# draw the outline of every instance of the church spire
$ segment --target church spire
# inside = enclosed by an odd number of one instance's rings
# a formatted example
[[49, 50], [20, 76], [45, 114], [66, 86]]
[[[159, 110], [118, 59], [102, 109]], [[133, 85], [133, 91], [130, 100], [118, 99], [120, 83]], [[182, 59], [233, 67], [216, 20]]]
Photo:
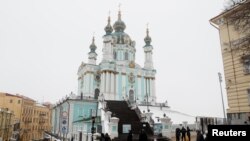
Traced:
[[92, 44], [90, 46], [90, 52], [91, 52], [95, 53], [96, 48], [97, 48], [95, 44], [95, 40], [94, 35], [92, 39]]
[[112, 33], [113, 31], [113, 29], [110, 23], [111, 22], [110, 17], [110, 12], [109, 10], [108, 23], [107, 25], [104, 29], [106, 33], [106, 35], [108, 35]]
[[113, 27], [115, 30], [115, 32], [123, 32], [124, 31], [126, 27], [125, 23], [121, 20], [121, 16], [120, 3], [119, 5], [118, 18], [118, 20], [114, 23]]
[[150, 46], [151, 45], [151, 41], [152, 41], [150, 36], [149, 35], [149, 30], [148, 25], [147, 23], [146, 36], [144, 39], [144, 40], [146, 44], [145, 46]]
[[96, 48], [97, 48], [95, 44], [95, 39], [93, 35], [92, 42], [92, 43], [89, 48], [90, 48], [90, 52], [88, 53], [89, 57], [88, 56], [89, 61], [89, 65], [90, 64], [96, 65], [97, 53], [95, 52]]

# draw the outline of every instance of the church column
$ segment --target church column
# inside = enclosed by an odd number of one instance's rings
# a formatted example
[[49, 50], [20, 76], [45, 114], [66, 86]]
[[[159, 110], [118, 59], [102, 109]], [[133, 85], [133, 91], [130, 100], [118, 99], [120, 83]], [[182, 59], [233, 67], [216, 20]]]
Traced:
[[152, 82], [152, 90], [153, 92], [152, 94], [155, 98], [155, 79], [153, 79]]
[[142, 93], [141, 90], [141, 78], [139, 77], [137, 78], [138, 82], [138, 87], [137, 85], [138, 89], [138, 93], [137, 91], [138, 96], [137, 97], [141, 100]]
[[111, 89], [110, 91], [113, 95], [114, 91], [114, 73], [112, 71], [111, 76]]
[[147, 90], [148, 96], [152, 95], [150, 93], [150, 87], [149, 80], [151, 79], [147, 78]]
[[90, 75], [90, 92], [92, 95], [93, 97], [94, 95], [93, 96], [94, 91], [94, 74], [92, 72]]
[[150, 78], [150, 91], [151, 97], [154, 97], [153, 92], [153, 80], [154, 79]]
[[107, 83], [108, 81], [107, 85], [108, 87], [107, 88], [107, 92], [110, 93], [110, 74], [112, 73], [108, 72], [107, 73]]
[[106, 79], [105, 83], [106, 81], [105, 88], [105, 93], [109, 92], [108, 91], [108, 86], [109, 88], [108, 82], [109, 84], [108, 75], [109, 72], [106, 72], [105, 74], [106, 78], [104, 79]]
[[86, 75], [85, 74], [83, 78], [84, 80], [83, 93], [86, 93], [86, 87], [87, 83], [86, 79]]
[[89, 93], [89, 74], [87, 72], [85, 76], [86, 76], [86, 86], [85, 84], [86, 88], [86, 93]]
[[104, 91], [104, 73], [102, 73], [101, 76], [101, 93], [105, 92]]

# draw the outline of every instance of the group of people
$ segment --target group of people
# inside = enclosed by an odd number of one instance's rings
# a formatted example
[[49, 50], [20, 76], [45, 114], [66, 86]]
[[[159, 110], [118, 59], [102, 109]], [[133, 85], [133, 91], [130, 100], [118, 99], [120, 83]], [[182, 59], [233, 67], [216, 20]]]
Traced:
[[191, 141], [191, 136], [190, 131], [191, 131], [189, 127], [187, 125], [187, 129], [186, 130], [183, 126], [180, 130], [180, 128], [176, 128], [176, 141], [180, 141], [181, 138], [181, 141], [184, 141], [182, 140], [186, 141], [186, 134], [188, 138], [188, 141]]
[[[191, 135], [190, 133], [191, 131], [187, 125], [187, 129], [186, 130], [183, 126], [180, 130], [180, 128], [176, 128], [176, 141], [180, 141], [181, 138], [181, 141], [191, 141]], [[206, 141], [208, 140], [208, 136], [206, 135], [205, 139], [204, 136], [200, 130], [197, 130], [197, 132], [196, 141]], [[186, 134], [188, 138], [188, 140], [186, 140]]]
[[108, 134], [107, 132], [104, 136], [104, 133], [101, 133], [100, 141], [111, 141], [111, 139], [109, 135]]
[[[139, 141], [148, 141], [148, 138], [146, 133], [144, 129], [142, 129], [139, 135]], [[127, 141], [132, 141], [133, 139], [133, 135], [131, 130], [130, 129], [128, 136], [127, 137]]]

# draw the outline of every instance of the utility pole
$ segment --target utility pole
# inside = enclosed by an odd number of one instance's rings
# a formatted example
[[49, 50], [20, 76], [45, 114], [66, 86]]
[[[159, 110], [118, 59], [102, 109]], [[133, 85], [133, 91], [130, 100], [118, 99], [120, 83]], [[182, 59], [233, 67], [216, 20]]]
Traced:
[[218, 72], [218, 74], [220, 85], [220, 89], [221, 93], [222, 103], [223, 109], [224, 119], [226, 119], [226, 115], [224, 106], [224, 102], [222, 88], [222, 84], [221, 86], [222, 81], [222, 77], [220, 72]]

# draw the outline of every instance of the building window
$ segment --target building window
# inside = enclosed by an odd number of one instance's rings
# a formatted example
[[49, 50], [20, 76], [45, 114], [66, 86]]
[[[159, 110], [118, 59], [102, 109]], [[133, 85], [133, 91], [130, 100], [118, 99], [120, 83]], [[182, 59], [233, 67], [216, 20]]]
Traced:
[[113, 54], [114, 59], [116, 60], [117, 58], [117, 53], [115, 51]]
[[21, 102], [21, 100], [18, 100], [18, 104], [22, 103]]
[[248, 56], [243, 56], [242, 58], [244, 70], [245, 74], [250, 74], [250, 55], [246, 55]]
[[125, 52], [125, 60], [128, 60], [128, 52]]
[[11, 98], [9, 102], [12, 103], [13, 101]]

